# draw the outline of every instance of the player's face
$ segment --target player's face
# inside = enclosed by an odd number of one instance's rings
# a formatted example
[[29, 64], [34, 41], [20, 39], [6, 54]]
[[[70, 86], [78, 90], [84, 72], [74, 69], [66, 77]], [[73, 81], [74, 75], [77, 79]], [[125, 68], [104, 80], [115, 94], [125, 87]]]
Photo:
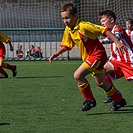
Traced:
[[71, 12], [67, 11], [63, 11], [65, 12], [61, 12], [61, 16], [64, 23], [64, 24], [72, 29], [73, 29], [77, 20], [77, 14], [73, 15], [69, 13]]
[[103, 15], [100, 20], [101, 25], [102, 25], [111, 29], [113, 28], [114, 23], [114, 19], [112, 18], [106, 17], [108, 16]]
[[132, 30], [133, 26], [130, 22], [126, 21], [126, 27], [128, 30]]

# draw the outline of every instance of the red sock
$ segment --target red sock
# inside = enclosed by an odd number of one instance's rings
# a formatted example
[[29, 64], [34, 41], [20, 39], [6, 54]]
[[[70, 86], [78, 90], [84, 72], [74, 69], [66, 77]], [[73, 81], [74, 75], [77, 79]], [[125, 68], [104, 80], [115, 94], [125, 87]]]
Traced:
[[0, 73], [3, 75], [7, 75], [6, 71], [4, 71], [4, 70], [0, 65]]
[[82, 84], [78, 84], [78, 86], [85, 100], [94, 100], [95, 99], [93, 95], [91, 90], [90, 85], [88, 82], [86, 82]]
[[112, 85], [113, 85], [113, 83], [109, 76], [107, 75], [105, 75], [105, 78], [108, 83]]
[[6, 63], [4, 63], [3, 66], [3, 68], [10, 69], [10, 70], [14, 70], [16, 68], [14, 66]]
[[111, 90], [108, 92], [106, 92], [109, 97], [111, 97], [112, 100], [116, 103], [120, 103], [122, 100], [122, 96], [114, 86], [112, 86]]

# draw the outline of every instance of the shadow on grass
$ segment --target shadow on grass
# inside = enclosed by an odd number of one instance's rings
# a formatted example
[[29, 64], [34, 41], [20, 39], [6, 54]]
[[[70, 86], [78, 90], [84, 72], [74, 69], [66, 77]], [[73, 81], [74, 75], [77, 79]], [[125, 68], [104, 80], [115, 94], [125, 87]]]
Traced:
[[0, 123], [0, 126], [5, 125], [10, 125], [10, 123]]
[[29, 76], [25, 77], [24, 76], [22, 77], [15, 77], [15, 79], [22, 79], [35, 78], [62, 78], [64, 76], [37, 76], [39, 77], [35, 76], [31, 77], [33, 76], [27, 77]]
[[133, 105], [127, 105], [124, 107], [133, 107]]
[[128, 107], [133, 107], [133, 105], [129, 105], [125, 106], [126, 107], [119, 109], [121, 110], [107, 112], [100, 113], [96, 113], [86, 114], [89, 115], [100, 115], [113, 114], [120, 114], [133, 113], [133, 108], [128, 109], [130, 108]]
[[114, 111], [110, 112], [99, 113], [87, 114], [88, 115], [95, 115], [93, 116], [97, 115], [101, 115], [114, 114], [120, 114], [129, 113], [133, 113], [133, 109], [132, 111], [122, 110], [118, 110], [120, 111], [116, 111], [112, 112]]

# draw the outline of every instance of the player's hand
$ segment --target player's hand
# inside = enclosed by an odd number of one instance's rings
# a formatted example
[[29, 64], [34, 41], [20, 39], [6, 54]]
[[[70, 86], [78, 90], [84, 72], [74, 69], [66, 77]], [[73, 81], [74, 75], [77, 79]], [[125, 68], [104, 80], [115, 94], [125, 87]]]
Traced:
[[63, 47], [62, 47], [60, 49], [49, 58], [49, 62], [52, 63], [53, 59], [63, 53], [67, 51], [67, 48]]
[[126, 46], [121, 42], [117, 42], [116, 45], [117, 48], [121, 55], [122, 54], [126, 51]]
[[10, 50], [11, 51], [13, 51], [13, 47], [11, 43], [12, 42], [9, 42]]
[[54, 55], [50, 56], [49, 61], [51, 64], [53, 60], [53, 56]]
[[59, 55], [56, 53], [54, 54], [51, 56], [50, 55], [49, 62], [52, 63], [53, 59]]
[[102, 43], [103, 43], [103, 40], [100, 39], [99, 41]]
[[10, 46], [10, 51], [13, 51], [13, 46]]

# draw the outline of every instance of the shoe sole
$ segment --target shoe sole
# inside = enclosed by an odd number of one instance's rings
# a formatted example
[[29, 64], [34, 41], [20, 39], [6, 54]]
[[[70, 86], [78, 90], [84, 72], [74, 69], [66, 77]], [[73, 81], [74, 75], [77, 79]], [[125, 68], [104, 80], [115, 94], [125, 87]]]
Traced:
[[11, 71], [13, 72], [13, 77], [16, 77], [17, 73], [17, 67], [15, 65], [15, 70]]
[[113, 111], [118, 111], [120, 108], [125, 106], [126, 104], [127, 106], [127, 104], [126, 100], [123, 104], [123, 105], [122, 105], [116, 109], [114, 108], [116, 107], [111, 107], [110, 110]]
[[90, 105], [90, 108], [84, 108], [84, 110], [82, 106], [80, 109], [80, 111], [89, 111], [90, 109], [95, 107], [96, 106], [96, 102], [95, 104]]

